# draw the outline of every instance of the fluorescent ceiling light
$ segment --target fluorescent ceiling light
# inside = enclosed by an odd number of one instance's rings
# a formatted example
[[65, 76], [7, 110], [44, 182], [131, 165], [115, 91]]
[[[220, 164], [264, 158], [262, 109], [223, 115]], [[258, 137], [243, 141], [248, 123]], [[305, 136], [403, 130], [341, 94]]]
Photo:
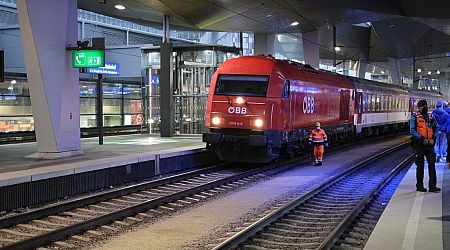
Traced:
[[289, 25], [293, 26], [296, 26], [300, 23], [298, 22], [294, 22]]
[[126, 8], [122, 5], [118, 4], [114, 6], [115, 8], [120, 10], [124, 10]]

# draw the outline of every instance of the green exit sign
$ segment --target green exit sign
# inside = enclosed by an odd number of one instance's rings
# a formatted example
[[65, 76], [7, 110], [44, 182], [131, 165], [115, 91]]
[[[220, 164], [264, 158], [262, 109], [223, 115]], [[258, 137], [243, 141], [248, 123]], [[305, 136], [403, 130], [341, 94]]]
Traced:
[[105, 67], [104, 52], [103, 50], [73, 50], [72, 53], [72, 67], [75, 68], [99, 67]]

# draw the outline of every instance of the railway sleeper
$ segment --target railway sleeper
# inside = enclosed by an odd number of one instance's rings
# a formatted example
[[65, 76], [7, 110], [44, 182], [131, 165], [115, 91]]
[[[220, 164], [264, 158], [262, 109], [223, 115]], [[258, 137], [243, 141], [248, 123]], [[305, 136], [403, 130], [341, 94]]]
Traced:
[[306, 226], [321, 227], [325, 227], [329, 225], [333, 225], [335, 226], [339, 223], [321, 222], [314, 222], [296, 221], [288, 219], [282, 219], [281, 222], [284, 223], [293, 225], [298, 226]]
[[77, 248], [77, 246], [73, 244], [65, 242], [59, 241], [57, 241], [52, 244], [57, 248], [61, 248], [65, 249], [66, 248], [73, 249]]
[[327, 225], [324, 227], [319, 228], [315, 227], [312, 227], [308, 225], [303, 226], [299, 225], [294, 225], [281, 222], [276, 222], [275, 225], [276, 229], [277, 228], [288, 230], [295, 230], [301, 232], [305, 232], [318, 231], [316, 232], [325, 231], [330, 231], [334, 229], [334, 227]]
[[17, 224], [16, 226], [17, 228], [27, 230], [41, 232], [50, 232], [55, 230], [47, 228], [46, 228], [34, 226], [35, 225], [25, 224]]
[[280, 242], [297, 243], [317, 243], [322, 241], [324, 239], [320, 237], [293, 237], [281, 235], [266, 233], [261, 233], [259, 238], [269, 239], [272, 240], [276, 240], [276, 242]]
[[286, 218], [290, 219], [295, 220], [310, 222], [318, 222], [316, 221], [323, 222], [336, 222], [341, 221], [337, 218], [332, 217], [330, 218], [325, 218], [321, 217], [313, 218], [305, 216], [292, 215], [288, 215]]
[[61, 213], [61, 215], [73, 217], [71, 218], [77, 218], [85, 220], [88, 219], [94, 218], [95, 216], [83, 214], [81, 214], [70, 212], [65, 212]]
[[95, 230], [89, 230], [84, 233], [90, 237], [96, 237], [103, 236], [104, 234], [103, 232]]
[[305, 216], [311, 218], [321, 219], [322, 217], [323, 219], [330, 218], [328, 219], [336, 218], [334, 214], [318, 214], [313, 211], [314, 212], [302, 211], [297, 211], [299, 210], [295, 211], [292, 214], [300, 216]]
[[318, 232], [300, 232], [293, 230], [287, 230], [279, 228], [271, 228], [267, 229], [267, 232], [275, 234], [290, 236], [295, 237], [326, 237], [328, 234], [328, 232], [322, 232], [324, 231]]
[[4, 238], [0, 237], [0, 248], [3, 244], [3, 246], [6, 245], [17, 242], [17, 240], [10, 239], [8, 238]]
[[31, 222], [32, 224], [36, 224], [40, 226], [44, 226], [52, 228], [56, 228], [68, 226], [70, 224], [66, 223], [56, 223], [52, 221], [40, 220], [32, 220]]
[[[308, 201], [308, 205], [321, 206], [330, 206], [330, 203], [325, 201], [319, 200], [313, 199], [315, 200], [312, 200]], [[340, 204], [332, 204], [333, 206], [338, 207], [344, 207], [348, 206], [347, 204], [343, 204], [339, 203]]]
[[111, 199], [112, 202], [114, 202], [114, 204], [121, 204], [129, 206], [130, 205], [138, 204], [144, 201], [142, 199], [138, 199], [130, 197], [127, 197], [123, 196], [125, 197], [115, 198]]
[[345, 209], [347, 210], [341, 210], [329, 208], [330, 209], [317, 208], [313, 208], [303, 207], [298, 209], [299, 212], [303, 211], [308, 212], [314, 214], [329, 214], [327, 213], [338, 215], [338, 214], [342, 214], [349, 210]]
[[[33, 237], [37, 235], [38, 234], [27, 233], [14, 230], [8, 229], [0, 229], [0, 233], [5, 235], [5, 237], [9, 238], [13, 237], [17, 237], [24, 238]], [[9, 236], [11, 237], [8, 237]]]
[[293, 249], [309, 249], [307, 248], [313, 249], [317, 248], [319, 245], [319, 243], [295, 243], [279, 242], [275, 242], [270, 240], [258, 239], [252, 239], [252, 241], [258, 245], [271, 249], [278, 249], [282, 248]]
[[337, 210], [341, 211], [350, 209], [354, 207], [354, 204], [344, 203], [337, 205], [330, 204], [322, 205], [308, 203], [303, 206], [303, 207], [311, 209], [315, 209], [330, 210]]
[[78, 208], [74, 210], [76, 211], [75, 212], [82, 214], [80, 215], [84, 215], [86, 214], [90, 216], [92, 216], [94, 217], [98, 215], [102, 215], [108, 213], [107, 211], [102, 211], [89, 209], [83, 208]]
[[71, 235], [69, 239], [76, 242], [86, 244], [84, 243], [88, 243], [92, 240], [89, 238], [77, 235], [73, 235], [72, 237]]

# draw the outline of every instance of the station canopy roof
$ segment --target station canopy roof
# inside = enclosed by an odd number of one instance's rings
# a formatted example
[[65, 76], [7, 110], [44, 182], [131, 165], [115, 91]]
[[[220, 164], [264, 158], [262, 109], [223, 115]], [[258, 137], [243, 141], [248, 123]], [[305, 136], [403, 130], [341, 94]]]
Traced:
[[[170, 15], [170, 29], [185, 30], [197, 30], [266, 33], [286, 33], [295, 34], [319, 31], [320, 58], [334, 58], [333, 43], [333, 26], [336, 26], [337, 44], [342, 49], [338, 54], [338, 60], [364, 60], [370, 62], [387, 62], [389, 57], [403, 60], [416, 58], [416, 67], [439, 69], [441, 72], [450, 71], [450, 6], [448, 0], [435, 0], [429, 1], [415, 0], [281, 0], [118, 0], [77, 0], [79, 8], [145, 25], [161, 27], [164, 14]], [[126, 10], [119, 10], [113, 7], [117, 4], [125, 6]], [[410, 67], [411, 63], [407, 63], [405, 67]], [[298, 22], [296, 26], [290, 24]]]

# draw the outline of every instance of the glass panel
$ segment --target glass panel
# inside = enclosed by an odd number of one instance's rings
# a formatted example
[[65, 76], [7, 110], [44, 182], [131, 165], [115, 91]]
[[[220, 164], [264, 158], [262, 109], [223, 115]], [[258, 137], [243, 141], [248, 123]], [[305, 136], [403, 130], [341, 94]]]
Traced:
[[135, 85], [125, 84], [123, 86], [123, 92], [124, 98], [137, 99], [141, 99], [141, 88], [139, 85]]
[[122, 103], [120, 99], [104, 99], [103, 102], [103, 113], [106, 114], [120, 114], [121, 112], [121, 103]]
[[32, 117], [0, 117], [0, 132], [8, 132], [29, 131], [33, 131], [34, 129], [34, 121]]
[[250, 76], [228, 75], [219, 75], [219, 77], [216, 85], [215, 94], [218, 95], [234, 95], [255, 96], [259, 96], [263, 97], [266, 96], [269, 76]]
[[117, 84], [105, 83], [103, 85], [103, 98], [117, 98], [121, 99], [122, 97], [122, 86], [121, 84]]
[[80, 82], [80, 97], [96, 97], [96, 83], [88, 82]]
[[12, 95], [2, 95], [4, 96], [0, 96], [0, 114], [3, 115], [32, 115], [32, 113], [31, 102], [30, 97], [23, 97]]
[[14, 79], [10, 80], [5, 80], [4, 82], [0, 82], [0, 95], [18, 95], [29, 96], [29, 91], [27, 81], [20, 79]]
[[95, 114], [96, 112], [96, 99], [91, 97], [92, 98], [87, 98], [81, 97], [80, 100], [80, 114]]
[[203, 96], [176, 96], [174, 101], [175, 103], [175, 130], [182, 134], [200, 134], [206, 131], [205, 122], [205, 111], [207, 99], [207, 95]]
[[121, 115], [104, 115], [103, 120], [104, 118], [104, 126], [122, 126]]
[[83, 128], [93, 127], [97, 127], [96, 115], [81, 115], [80, 118], [80, 127]]
[[156, 97], [149, 97], [149, 106], [148, 110], [149, 110], [147, 121], [149, 128], [150, 133], [159, 133], [159, 128], [161, 120], [160, 115], [160, 97], [158, 96]]

